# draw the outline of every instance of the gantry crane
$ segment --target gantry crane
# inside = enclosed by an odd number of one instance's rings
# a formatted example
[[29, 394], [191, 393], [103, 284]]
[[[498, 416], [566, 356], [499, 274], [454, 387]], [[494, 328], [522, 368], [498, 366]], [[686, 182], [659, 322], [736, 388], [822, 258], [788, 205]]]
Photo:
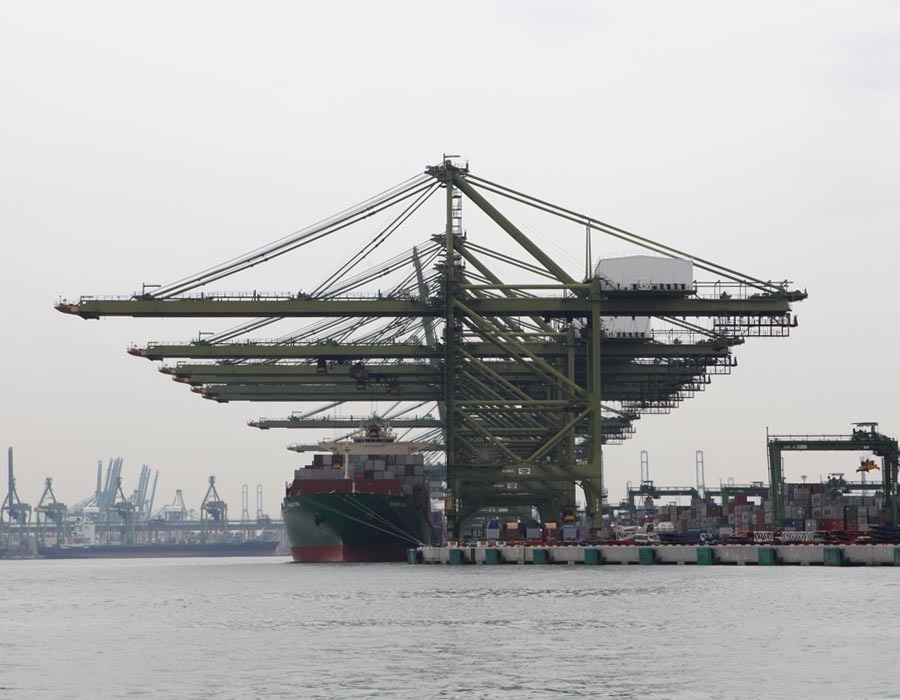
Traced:
[[[545, 519], [556, 519], [563, 506], [574, 504], [576, 484], [583, 490], [592, 527], [599, 527], [602, 510], [602, 444], [624, 439], [641, 413], [666, 413], [706, 387], [713, 375], [730, 373], [735, 364], [732, 349], [751, 337], [785, 337], [796, 323], [790, 305], [807, 297], [784, 282], [764, 281], [474, 175], [453, 157], [446, 157], [420, 175], [298, 233], [190, 277], [123, 298], [82, 297], [77, 303], [59, 302], [58, 310], [90, 319], [112, 316], [249, 319], [235, 327], [185, 343], [153, 343], [128, 349], [135, 356], [178, 363], [162, 370], [204, 397], [216, 401], [282, 401], [339, 405], [345, 402], [410, 402], [435, 404], [443, 434], [451, 536], [482, 507], [537, 507]], [[522, 231], [500, 207], [526, 207], [582, 231], [609, 236], [715, 278], [709, 281], [617, 277], [614, 266], [589, 262], [584, 275], [566, 270], [557, 257]], [[208, 290], [209, 284], [310, 244], [376, 215], [387, 222], [355, 257], [313, 288], [296, 292], [224, 294]], [[407, 251], [360, 271], [374, 251], [442, 191], [443, 230]], [[508, 236], [508, 245], [490, 248], [469, 235], [462, 222], [463, 199], [474, 205], [485, 220]], [[258, 339], [260, 330], [291, 319], [311, 319], [307, 325], [267, 341]], [[287, 419], [254, 422], [257, 427], [323, 427], [313, 421]]]
[[227, 532], [228, 521], [227, 516], [227, 503], [219, 496], [215, 484], [215, 476], [211, 475], [208, 480], [208, 488], [201, 505], [201, 540], [207, 543], [210, 532]]
[[105, 510], [106, 520], [106, 532], [107, 544], [112, 544], [111, 539], [112, 532], [117, 530], [119, 539], [118, 544], [127, 545], [135, 545], [135, 531], [137, 507], [133, 502], [125, 497], [122, 487], [122, 478], [117, 473], [114, 479], [114, 484], [111, 494], [111, 501]]
[[45, 487], [38, 504], [35, 508], [35, 517], [38, 543], [44, 546], [48, 544], [47, 534], [52, 534], [53, 544], [60, 545], [66, 542], [68, 538], [67, 506], [57, 500], [52, 488], [52, 479], [48, 476], [45, 480]]
[[[900, 451], [897, 439], [878, 433], [878, 422], [856, 422], [850, 435], [767, 435], [768, 456], [770, 481], [769, 496], [773, 506], [773, 517], [776, 528], [784, 527], [784, 487], [782, 457], [783, 451], [845, 451], [870, 452], [882, 459], [881, 475], [882, 507], [887, 514], [890, 524], [898, 525], [898, 465], [900, 461]], [[841, 477], [832, 477], [834, 485], [846, 486]], [[859, 488], [871, 488], [874, 484], [862, 484]]]
[[[7, 493], [0, 507], [0, 532], [3, 536], [3, 543], [6, 548], [12, 549], [18, 547], [25, 548], [28, 538], [27, 533], [30, 522], [32, 510], [30, 505], [21, 501], [16, 490], [16, 480], [14, 474], [14, 458], [13, 447], [8, 447], [8, 468]], [[1, 532], [5, 527], [5, 532]]]

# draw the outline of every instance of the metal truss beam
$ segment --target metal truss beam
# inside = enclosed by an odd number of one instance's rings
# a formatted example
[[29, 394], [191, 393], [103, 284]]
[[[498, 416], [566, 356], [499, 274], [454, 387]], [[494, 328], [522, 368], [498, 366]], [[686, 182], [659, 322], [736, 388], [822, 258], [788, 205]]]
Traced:
[[[290, 299], [267, 301], [256, 301], [252, 299], [226, 299], [212, 296], [208, 299], [83, 299], [75, 304], [61, 303], [56, 307], [59, 311], [86, 319], [98, 319], [102, 317], [204, 318], [253, 318], [268, 317], [291, 318], [352, 318], [409, 317], [438, 318], [443, 315], [442, 310], [431, 302], [403, 299]], [[641, 297], [603, 298], [600, 305], [603, 316], [689, 316], [694, 317], [781, 316], [789, 312], [791, 299], [780, 296], [761, 294], [758, 298], [738, 299], [713, 299]], [[469, 298], [468, 304], [473, 311], [483, 316], [517, 317], [538, 316], [548, 318], [584, 318], [590, 315], [591, 307], [589, 300], [576, 297], [530, 297], [505, 297]]]
[[[396, 343], [391, 345], [369, 344], [292, 344], [238, 343], [213, 345], [202, 343], [178, 344], [152, 343], [143, 348], [129, 348], [129, 354], [153, 360], [177, 359], [208, 360], [289, 360], [322, 358], [339, 360], [394, 359], [443, 359], [444, 351], [443, 346], [434, 347], [408, 343]], [[649, 358], [712, 358], [729, 356], [730, 346], [738, 343], [719, 342], [688, 344], [671, 344], [648, 341], [606, 341], [604, 345], [604, 357], [622, 359]], [[482, 359], [510, 357], [507, 352], [488, 342], [470, 342], [459, 345], [468, 353]], [[561, 343], [529, 343], [522, 344], [531, 353], [545, 358], [566, 356], [569, 350]], [[576, 350], [584, 357], [584, 345]]]

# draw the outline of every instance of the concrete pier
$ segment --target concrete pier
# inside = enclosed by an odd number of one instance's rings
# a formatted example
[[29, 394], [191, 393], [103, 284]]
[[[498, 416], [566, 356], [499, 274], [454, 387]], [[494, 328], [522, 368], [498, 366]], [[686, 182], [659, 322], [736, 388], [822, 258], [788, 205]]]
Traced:
[[667, 565], [814, 565], [841, 566], [900, 566], [900, 545], [831, 545], [809, 544], [783, 545], [754, 545], [669, 545], [647, 546], [617, 545], [523, 546], [482, 545], [471, 547], [423, 547], [409, 550], [408, 562], [412, 564], [504, 564]]

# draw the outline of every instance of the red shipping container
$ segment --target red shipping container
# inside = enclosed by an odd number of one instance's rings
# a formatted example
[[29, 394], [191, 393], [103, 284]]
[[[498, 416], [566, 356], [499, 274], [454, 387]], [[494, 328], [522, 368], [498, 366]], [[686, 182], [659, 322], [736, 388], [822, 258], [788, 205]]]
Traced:
[[747, 503], [747, 495], [735, 495], [730, 502], [739, 505], [743, 505]]
[[311, 480], [295, 480], [292, 485], [290, 491], [290, 495], [325, 493], [337, 492], [335, 493], [350, 493], [352, 482], [348, 479], [313, 479]]
[[354, 480], [354, 492], [359, 493], [366, 493], [384, 495], [402, 495], [402, 484], [400, 480], [394, 479], [385, 479], [381, 480]]

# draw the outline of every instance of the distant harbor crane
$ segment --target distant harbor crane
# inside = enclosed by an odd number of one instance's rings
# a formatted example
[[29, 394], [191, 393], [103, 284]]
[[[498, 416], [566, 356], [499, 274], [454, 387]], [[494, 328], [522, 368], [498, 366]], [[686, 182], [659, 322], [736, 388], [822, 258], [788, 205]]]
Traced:
[[8, 487], [7, 494], [0, 508], [0, 530], [5, 530], [5, 536], [3, 540], [7, 549], [23, 548], [27, 543], [27, 530], [30, 523], [32, 510], [30, 505], [21, 501], [16, 490], [16, 481], [14, 475], [14, 466], [13, 447], [8, 447]]
[[218, 494], [215, 484], [216, 478], [212, 474], [208, 480], [209, 485], [205, 496], [201, 504], [201, 523], [202, 541], [208, 541], [209, 534], [216, 531], [225, 532], [228, 524], [227, 515], [227, 504]]
[[49, 476], [45, 481], [45, 487], [38, 504], [35, 508], [35, 517], [37, 528], [37, 537], [39, 545], [48, 545], [48, 533], [55, 544], [63, 543], [68, 539], [69, 525], [67, 517], [67, 508], [65, 504], [58, 501], [52, 489], [52, 480]]

